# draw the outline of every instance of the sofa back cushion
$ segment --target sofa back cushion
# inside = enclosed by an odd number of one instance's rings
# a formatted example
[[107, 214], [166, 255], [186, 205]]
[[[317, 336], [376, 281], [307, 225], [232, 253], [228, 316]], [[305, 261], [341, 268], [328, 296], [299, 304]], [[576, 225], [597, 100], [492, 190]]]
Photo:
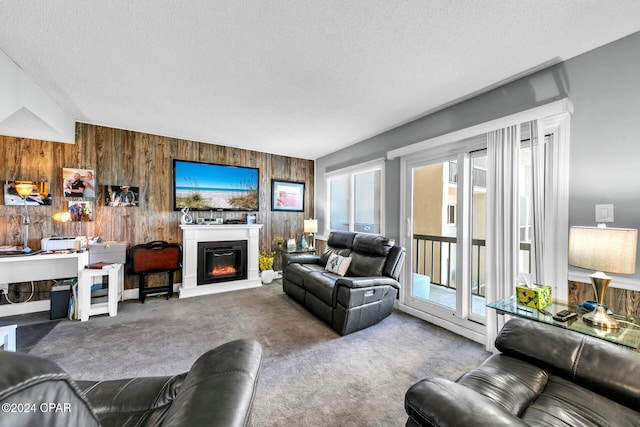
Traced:
[[543, 367], [588, 389], [634, 409], [640, 400], [640, 359], [637, 352], [606, 341], [561, 328], [521, 318], [514, 318], [505, 324], [496, 340], [496, 348], [505, 354], [525, 360]]
[[320, 265], [326, 266], [328, 260], [331, 254], [336, 254], [347, 258], [350, 254], [353, 246], [354, 239], [357, 233], [344, 231], [335, 231], [330, 233], [327, 242], [327, 247], [320, 259]]
[[385, 237], [371, 234], [359, 233], [354, 237], [353, 244], [353, 249], [351, 254], [352, 260], [349, 270], [348, 275], [355, 276], [381, 276], [382, 274], [389, 254], [394, 245], [395, 241]]
[[329, 236], [326, 249], [320, 258], [320, 264], [326, 267], [329, 257], [334, 254], [344, 257], [351, 257], [352, 260], [346, 276], [388, 276], [397, 280], [402, 266], [405, 252], [404, 248], [395, 245], [395, 240], [386, 237], [372, 234], [342, 231], [333, 231]]

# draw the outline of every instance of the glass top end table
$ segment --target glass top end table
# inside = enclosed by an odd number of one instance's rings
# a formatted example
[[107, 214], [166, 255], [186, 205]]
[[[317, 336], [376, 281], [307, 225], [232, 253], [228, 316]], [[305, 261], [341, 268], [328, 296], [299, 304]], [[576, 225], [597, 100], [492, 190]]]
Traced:
[[[498, 314], [507, 314], [545, 323], [591, 336], [616, 343], [640, 351], [640, 319], [636, 317], [613, 314], [613, 316], [620, 324], [620, 329], [602, 329], [585, 322], [582, 318], [587, 312], [577, 306], [570, 305], [562, 301], [555, 301], [543, 310], [541, 310], [518, 304], [515, 295], [489, 304], [486, 306], [496, 310]], [[577, 313], [576, 317], [564, 322], [554, 320], [552, 316], [562, 310], [568, 310]]]

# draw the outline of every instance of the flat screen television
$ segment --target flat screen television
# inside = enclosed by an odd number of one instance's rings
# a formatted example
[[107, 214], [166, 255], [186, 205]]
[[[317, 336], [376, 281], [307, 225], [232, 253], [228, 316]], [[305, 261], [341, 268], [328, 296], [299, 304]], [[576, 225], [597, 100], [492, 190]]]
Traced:
[[226, 211], [259, 211], [259, 168], [253, 168], [173, 159], [173, 192], [174, 210], [180, 210], [186, 207], [194, 211], [219, 210]]

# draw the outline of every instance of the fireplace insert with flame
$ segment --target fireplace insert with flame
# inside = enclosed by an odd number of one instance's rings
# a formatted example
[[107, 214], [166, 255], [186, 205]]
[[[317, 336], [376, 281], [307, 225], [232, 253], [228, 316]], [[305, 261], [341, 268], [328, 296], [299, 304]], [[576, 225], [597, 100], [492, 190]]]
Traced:
[[215, 242], [198, 242], [198, 285], [209, 284], [228, 281], [247, 279], [247, 241], [217, 241]]

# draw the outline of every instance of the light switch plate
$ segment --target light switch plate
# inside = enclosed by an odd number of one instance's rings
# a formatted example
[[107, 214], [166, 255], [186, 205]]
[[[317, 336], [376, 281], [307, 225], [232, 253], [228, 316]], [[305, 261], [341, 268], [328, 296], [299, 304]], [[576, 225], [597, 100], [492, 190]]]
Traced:
[[595, 223], [601, 223], [614, 222], [614, 204], [599, 204], [595, 206]]

